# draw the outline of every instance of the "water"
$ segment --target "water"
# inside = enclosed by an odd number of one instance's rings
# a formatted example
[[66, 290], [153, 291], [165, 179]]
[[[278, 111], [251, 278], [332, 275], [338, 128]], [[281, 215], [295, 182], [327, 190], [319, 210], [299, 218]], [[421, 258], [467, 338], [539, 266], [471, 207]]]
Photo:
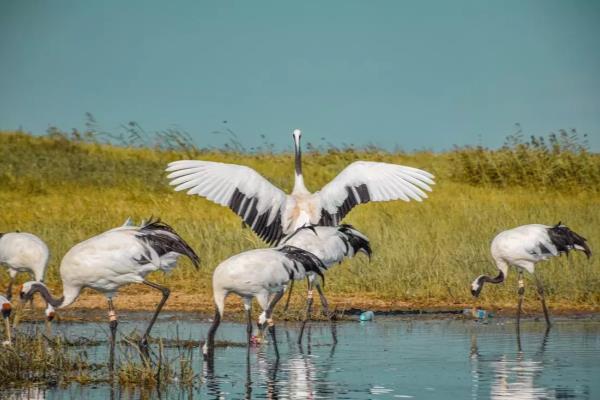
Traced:
[[[249, 350], [242, 346], [216, 348], [213, 368], [202, 362], [198, 349], [194, 349], [194, 367], [198, 375], [196, 387], [183, 390], [174, 385], [165, 389], [159, 397], [179, 399], [203, 398], [358, 399], [476, 399], [500, 398], [521, 399], [600, 399], [600, 320], [596, 318], [566, 319], [555, 318], [553, 328], [546, 334], [544, 321], [524, 320], [518, 344], [513, 319], [492, 319], [488, 324], [454, 319], [418, 319], [379, 317], [373, 322], [343, 322], [336, 325], [338, 344], [332, 347], [332, 332], [329, 323], [312, 324], [302, 347], [296, 344], [299, 324], [280, 324], [277, 328], [280, 357], [278, 362], [271, 344]], [[87, 386], [74, 384], [67, 387], [4, 392], [0, 397], [19, 398], [73, 398], [103, 399], [111, 397], [111, 388], [106, 384]], [[203, 339], [209, 326], [207, 321], [185, 315], [166, 315], [155, 327], [154, 336]], [[58, 329], [69, 337], [83, 336], [104, 339], [108, 331], [105, 324], [62, 323]], [[242, 343], [245, 337], [245, 325], [233, 323], [223, 323], [217, 335], [217, 340], [229, 340]], [[112, 391], [113, 398], [158, 398], [156, 391], [127, 391], [116, 388]], [[106, 360], [106, 346], [91, 347], [89, 355], [99, 361]], [[125, 322], [123, 318], [119, 330], [126, 333], [136, 327], [141, 327], [144, 321]], [[176, 360], [179, 349], [168, 349], [169, 356]]]

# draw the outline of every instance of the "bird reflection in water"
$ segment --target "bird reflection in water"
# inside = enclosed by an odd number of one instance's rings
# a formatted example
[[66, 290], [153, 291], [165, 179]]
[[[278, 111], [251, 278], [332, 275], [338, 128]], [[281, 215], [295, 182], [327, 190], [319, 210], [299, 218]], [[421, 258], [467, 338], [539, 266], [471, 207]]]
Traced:
[[[548, 345], [550, 329], [546, 329], [538, 349], [534, 354], [527, 354], [523, 349], [520, 330], [517, 330], [516, 341], [517, 353], [513, 356], [507, 353], [496, 356], [490, 356], [482, 355], [477, 342], [477, 335], [474, 331], [471, 336], [470, 359], [472, 383], [472, 398], [511, 399], [552, 399], [570, 397], [577, 397], [574, 389], [544, 387], [540, 382], [544, 369], [544, 354]], [[489, 393], [488, 395], [486, 381], [490, 381]]]
[[[308, 398], [328, 397], [335, 392], [328, 378], [334, 364], [335, 346], [330, 347], [329, 355], [322, 359], [317, 354], [313, 354], [314, 346], [312, 342], [312, 325], [307, 327], [305, 345], [298, 345], [295, 338], [286, 331], [285, 335], [289, 357], [273, 357], [268, 348], [264, 347], [257, 350], [248, 347], [245, 354], [245, 379], [243, 396], [245, 399], [258, 398], [276, 399], [283, 398], [295, 399]], [[223, 377], [218, 375], [215, 370], [215, 357], [209, 357], [204, 361], [203, 376], [209, 398], [219, 399], [228, 398], [233, 394], [222, 389]], [[241, 398], [242, 393], [236, 395]]]

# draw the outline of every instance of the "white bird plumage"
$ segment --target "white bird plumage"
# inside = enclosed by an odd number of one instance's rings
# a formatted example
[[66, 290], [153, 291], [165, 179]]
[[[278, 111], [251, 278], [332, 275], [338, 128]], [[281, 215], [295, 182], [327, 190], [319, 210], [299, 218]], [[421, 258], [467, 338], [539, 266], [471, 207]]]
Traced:
[[67, 307], [75, 301], [83, 288], [90, 288], [98, 291], [107, 296], [113, 345], [117, 322], [112, 301], [119, 287], [133, 283], [142, 283], [161, 291], [163, 296], [147, 329], [140, 342], [141, 347], [145, 347], [148, 334], [170, 292], [167, 288], [144, 279], [151, 272], [161, 270], [167, 272], [175, 267], [178, 257], [182, 255], [187, 256], [197, 268], [200, 259], [187, 243], [168, 225], [158, 220], [150, 220], [139, 226], [132, 226], [128, 223], [100, 234], [75, 245], [66, 253], [61, 262], [60, 273], [63, 286], [63, 294], [61, 298], [53, 298], [44, 283], [34, 282], [23, 283], [20, 293], [22, 299], [29, 299], [34, 293], [39, 292], [47, 303], [46, 315], [51, 319], [55, 309]]
[[337, 226], [355, 205], [372, 201], [409, 200], [423, 201], [434, 182], [432, 174], [415, 168], [381, 162], [359, 161], [352, 163], [319, 191], [311, 194], [305, 186], [302, 171], [300, 141], [301, 135], [300, 130], [295, 130], [293, 134], [295, 150], [295, 181], [292, 193], [288, 195], [254, 170], [245, 166], [208, 161], [192, 160], [171, 161], [166, 170], [171, 183], [177, 191], [187, 190], [188, 195], [198, 195], [223, 206], [227, 206], [243, 219], [248, 226], [268, 244], [278, 244], [283, 237], [306, 225]]
[[[371, 249], [367, 237], [348, 224], [335, 227], [313, 226], [302, 227], [282, 241], [282, 245], [276, 248], [257, 249], [243, 252], [233, 256], [219, 264], [213, 274], [213, 293], [216, 310], [213, 324], [210, 329], [204, 348], [205, 356], [214, 341], [214, 335], [223, 315], [226, 297], [232, 293], [242, 297], [248, 320], [247, 331], [249, 341], [252, 333], [251, 310], [252, 301], [255, 297], [263, 312], [259, 317], [258, 323], [262, 331], [268, 323], [274, 341], [274, 330], [271, 315], [275, 306], [281, 298], [288, 286], [296, 280], [307, 278], [309, 287], [307, 309], [298, 340], [301, 341], [306, 322], [310, 317], [312, 302], [312, 284], [317, 276], [324, 277], [324, 272], [331, 266], [341, 262], [344, 258], [353, 256], [360, 251], [371, 256]], [[319, 285], [318, 287], [325, 310], [327, 305]]]
[[30, 273], [32, 279], [39, 282], [43, 281], [47, 267], [50, 254], [49, 250], [44, 241], [34, 234], [23, 232], [11, 232], [7, 233], [0, 233], [0, 264], [5, 265], [8, 269], [10, 279], [6, 294], [9, 301], [12, 297], [12, 287], [17, 273], [22, 272]]
[[[366, 236], [357, 230], [351, 225], [343, 224], [335, 227], [323, 226], [307, 226], [300, 228], [295, 232], [282, 240], [282, 244], [294, 246], [310, 252], [315, 255], [324, 263], [328, 270], [333, 266], [340, 263], [346, 258], [351, 258], [360, 252], [365, 253], [370, 259], [372, 252], [369, 240]], [[307, 277], [308, 279], [308, 302], [312, 303], [312, 285], [316, 286], [317, 290], [319, 294], [324, 315], [329, 316], [328, 303], [315, 273], [309, 272]], [[289, 296], [291, 296], [293, 281], [292, 281], [286, 305], [286, 310], [289, 303]], [[308, 304], [309, 311], [312, 304]]]
[[243, 299], [247, 318], [247, 333], [249, 342], [252, 334], [251, 307], [254, 297], [263, 311], [258, 323], [263, 331], [265, 323], [269, 325], [269, 330], [276, 346], [274, 326], [271, 319], [271, 313], [291, 280], [304, 279], [311, 271], [321, 276], [326, 267], [320, 259], [310, 252], [291, 246], [286, 245], [278, 248], [271, 248], [250, 250], [235, 255], [220, 263], [216, 268], [213, 274], [213, 293], [216, 310], [214, 320], [209, 330], [207, 340], [204, 345], [203, 350], [205, 357], [209, 357], [214, 347], [214, 336], [223, 316], [226, 297], [232, 293], [238, 295]]
[[531, 224], [521, 226], [501, 232], [491, 242], [491, 255], [499, 271], [498, 275], [494, 278], [484, 275], [479, 276], [471, 283], [471, 291], [474, 297], [479, 296], [485, 282], [496, 284], [502, 283], [506, 278], [509, 266], [517, 267], [519, 274], [519, 301], [517, 311], [517, 320], [519, 320], [524, 289], [521, 272], [526, 271], [534, 276], [544, 311], [547, 324], [550, 325], [548, 313], [544, 298], [544, 290], [541, 282], [535, 274], [535, 264], [554, 256], [574, 250], [582, 251], [590, 258], [591, 251], [584, 238], [560, 223], [553, 226], [538, 224]]

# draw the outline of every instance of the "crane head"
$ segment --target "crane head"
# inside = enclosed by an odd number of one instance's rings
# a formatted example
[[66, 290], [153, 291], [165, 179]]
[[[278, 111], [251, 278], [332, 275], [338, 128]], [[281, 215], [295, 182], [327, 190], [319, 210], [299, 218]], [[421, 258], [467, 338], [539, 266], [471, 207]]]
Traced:
[[4, 302], [1, 307], [2, 315], [4, 319], [5, 319], [9, 318], [12, 310], [12, 307], [10, 303], [8, 302]]
[[471, 293], [473, 297], [478, 297], [482, 289], [483, 285], [483, 275], [482, 275], [478, 277], [471, 283]]
[[292, 136], [293, 136], [294, 141], [297, 147], [298, 146], [300, 145], [301, 134], [301, 130], [299, 129], [294, 129]]

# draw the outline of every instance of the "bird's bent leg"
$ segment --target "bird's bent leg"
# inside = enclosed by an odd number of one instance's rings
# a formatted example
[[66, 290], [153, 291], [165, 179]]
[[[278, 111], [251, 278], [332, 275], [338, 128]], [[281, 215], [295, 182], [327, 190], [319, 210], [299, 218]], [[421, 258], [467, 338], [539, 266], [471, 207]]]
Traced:
[[12, 298], [12, 289], [15, 278], [15, 277], [11, 275], [10, 278], [6, 293], [6, 297], [9, 302]]
[[114, 370], [114, 358], [116, 339], [116, 333], [118, 324], [118, 320], [115, 312], [113, 304], [112, 299], [108, 299], [109, 313], [108, 311], [110, 334], [110, 342], [109, 365], [109, 370], [112, 371]]
[[538, 294], [541, 301], [545, 318], [547, 326], [548, 327], [552, 326], [551, 325], [548, 309], [546, 305], [544, 292], [544, 288], [542, 283], [538, 276], [534, 274], [534, 276], [536, 283]]
[[330, 313], [327, 300], [323, 292], [321, 285], [317, 281], [316, 285], [321, 301], [323, 314], [330, 319], [331, 324], [331, 328], [332, 338], [334, 346], [337, 344], [337, 326], [335, 321], [336, 317], [335, 312]]
[[212, 325], [209, 329], [206, 341], [203, 347], [203, 356], [204, 360], [212, 360], [214, 355], [214, 340], [216, 332], [220, 324], [221, 319], [221, 315], [219, 311], [218, 307], [216, 307], [215, 314]]
[[170, 290], [166, 287], [159, 285], [155, 283], [144, 280], [143, 283], [162, 292], [162, 298], [158, 305], [154, 314], [148, 326], [139, 343], [141, 352], [148, 358], [148, 337], [153, 326], [161, 310], [168, 298], [170, 294]]
[[320, 298], [322, 309], [322, 314], [328, 318], [332, 318], [332, 315], [330, 315], [328, 302], [325, 296], [322, 288], [319, 282], [316, 282], [315, 285], [317, 289]]
[[285, 306], [283, 311], [286, 312], [287, 312], [289, 306], [290, 300], [294, 285], [295, 280], [291, 280], [290, 286], [289, 288], [288, 295]]
[[276, 305], [284, 295], [284, 291], [282, 290], [274, 295], [271, 299], [269, 303], [268, 307], [266, 311], [266, 323], [268, 326], [269, 331], [274, 347], [277, 359], [279, 358], [279, 354], [276, 337], [275, 326], [272, 317], [273, 310]]
[[524, 296], [525, 290], [522, 271], [519, 271], [518, 282], [518, 297], [517, 318], [517, 330], [520, 330], [520, 320], [522, 308], [522, 304]]
[[298, 340], [298, 344], [301, 344], [304, 331], [306, 323], [310, 318], [312, 309], [313, 297], [312, 283], [309, 278], [308, 280], [307, 278], [308, 289], [307, 296], [307, 308], [305, 317], [302, 324], [300, 334]]

